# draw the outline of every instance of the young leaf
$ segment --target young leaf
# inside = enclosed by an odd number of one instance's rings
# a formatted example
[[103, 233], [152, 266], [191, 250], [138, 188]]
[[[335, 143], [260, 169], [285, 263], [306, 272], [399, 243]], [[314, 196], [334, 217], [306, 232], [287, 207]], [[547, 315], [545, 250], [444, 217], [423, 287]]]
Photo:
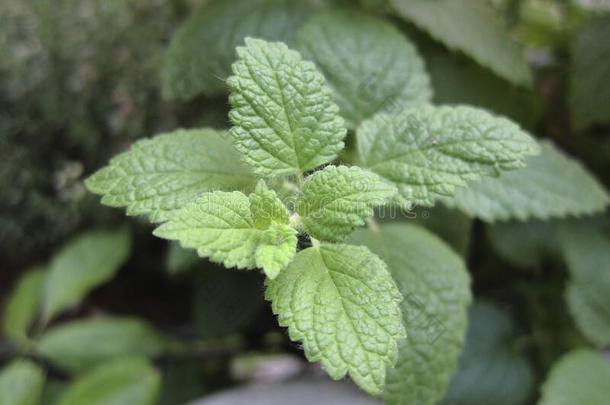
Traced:
[[369, 118], [378, 112], [400, 111], [417, 104], [430, 101], [432, 94], [428, 77], [423, 62], [414, 46], [393, 26], [382, 19], [360, 12], [351, 10], [325, 12], [311, 18], [295, 35], [295, 46], [305, 58], [314, 61], [326, 78], [334, 91], [335, 100], [348, 127], [356, 128], [362, 120]]
[[526, 168], [503, 174], [498, 178], [482, 180], [472, 184], [468, 188], [458, 190], [454, 198], [443, 200], [450, 206], [456, 207], [470, 215], [491, 222], [498, 220], [518, 219], [524, 221], [532, 218], [545, 219], [570, 215], [577, 216], [601, 211], [608, 205], [609, 197], [603, 186], [578, 162], [571, 159], [549, 142], [541, 142], [541, 155], [528, 158]]
[[443, 403], [450, 404], [484, 404], [521, 405], [526, 403], [534, 387], [534, 378], [531, 366], [525, 355], [514, 348], [514, 334], [512, 321], [507, 314], [494, 306], [483, 302], [477, 302], [469, 309], [469, 322], [465, 349], [461, 356], [457, 372], [453, 375], [448, 393]]
[[15, 360], [4, 367], [0, 372], [0, 404], [7, 405], [37, 405], [41, 402], [43, 388], [45, 377], [43, 372], [38, 366], [31, 362], [26, 360]]
[[373, 215], [373, 207], [385, 204], [397, 191], [394, 186], [374, 173], [357, 167], [336, 166], [329, 166], [308, 177], [304, 184], [296, 204], [296, 211], [301, 216], [305, 230], [313, 237], [331, 241], [340, 241], [352, 231], [355, 226], [364, 224], [364, 219]]
[[424, 205], [432, 205], [437, 195], [452, 196], [457, 186], [465, 186], [468, 180], [477, 179], [481, 176], [497, 176], [501, 171], [515, 169], [523, 166], [525, 156], [536, 153], [538, 149], [536, 142], [516, 125], [506, 119], [494, 116], [482, 110], [470, 107], [440, 107], [424, 106], [410, 109], [397, 114], [379, 114], [370, 120], [363, 122], [357, 132], [358, 150], [363, 165], [388, 180], [396, 184], [401, 195], [406, 201]]
[[407, 332], [407, 339], [401, 342], [397, 365], [387, 373], [384, 398], [388, 404], [437, 404], [444, 396], [464, 345], [464, 336], [467, 324], [467, 309], [471, 300], [469, 276], [462, 259], [439, 239], [424, 229], [413, 225], [395, 223], [381, 226], [378, 234], [364, 229], [357, 230], [351, 237], [352, 242], [366, 245], [386, 262], [404, 298], [401, 304], [403, 321]]
[[594, 351], [585, 349], [579, 349], [568, 353], [554, 366], [542, 387], [542, 397], [539, 405], [589, 404], [594, 405], [601, 405], [606, 404], [610, 395], [610, 364], [603, 355]]
[[6, 304], [2, 324], [5, 336], [12, 339], [20, 341], [27, 339], [27, 332], [40, 309], [40, 305], [42, 298], [42, 294], [45, 277], [45, 269], [40, 267], [36, 267], [29, 270], [22, 275], [10, 296]]
[[397, 359], [398, 341], [405, 336], [399, 308], [401, 296], [384, 263], [366, 248], [347, 245], [324, 245], [299, 252], [287, 268], [274, 280], [267, 282], [266, 298], [272, 301], [272, 308], [282, 326], [287, 326], [292, 340], [302, 340], [307, 358], [311, 361], [319, 361], [333, 379], [340, 379], [347, 373], [363, 389], [371, 394], [380, 394], [383, 388], [387, 368], [393, 366]]
[[[255, 192], [249, 197], [239, 192], [220, 192], [206, 193], [200, 198], [177, 211], [173, 217], [153, 232], [158, 237], [179, 241], [183, 247], [196, 249], [200, 257], [206, 257], [213, 261], [222, 263], [227, 267], [236, 267], [242, 269], [248, 269], [261, 266], [269, 277], [274, 277], [287, 263], [296, 251], [297, 240], [295, 231], [288, 227], [288, 218], [279, 208], [281, 201], [265, 186], [259, 184]], [[273, 213], [273, 218], [269, 218], [269, 213]], [[252, 201], [256, 207], [252, 210]]]
[[58, 401], [57, 405], [80, 405], [84, 404], [93, 405], [122, 404], [145, 405], [152, 405], [156, 402], [160, 389], [160, 375], [146, 359], [134, 357], [126, 357], [106, 363], [79, 378], [65, 392]]
[[52, 328], [45, 332], [36, 345], [35, 349], [38, 354], [65, 369], [72, 372], [77, 373], [93, 368], [109, 360], [130, 355], [155, 356], [161, 353], [166, 347], [165, 339], [159, 334], [147, 323], [136, 318], [118, 317], [106, 317], [72, 321]]
[[566, 298], [570, 312], [574, 319], [579, 330], [592, 342], [601, 347], [606, 347], [610, 345], [610, 239], [600, 230], [588, 223], [570, 226], [565, 226], [559, 231], [563, 256], [570, 273], [570, 280], [567, 286]]
[[346, 132], [336, 104], [332, 100], [331, 91], [325, 86], [324, 79], [311, 62], [303, 61], [298, 52], [291, 50], [283, 43], [271, 43], [258, 39], [246, 38], [244, 47], [237, 47], [239, 59], [232, 67], [234, 75], [227, 80], [231, 91], [230, 101], [233, 108], [229, 116], [235, 126], [230, 130], [236, 146], [259, 175], [268, 176], [299, 174], [333, 160], [343, 148], [343, 139]]
[[507, 28], [492, 6], [485, 0], [391, 0], [391, 3], [398, 14], [429, 33], [433, 37], [452, 49], [460, 50], [474, 59], [482, 65], [489, 68], [500, 76], [514, 84], [531, 86], [532, 75], [519, 47], [511, 38]]
[[241, 162], [239, 153], [233, 148], [226, 132], [209, 129], [179, 130], [136, 142], [129, 151], [115, 157], [111, 160], [110, 165], [102, 169], [87, 179], [86, 186], [92, 192], [103, 196], [102, 203], [112, 207], [127, 207], [127, 215], [141, 215], [148, 214], [153, 222], [166, 221], [172, 212], [180, 208], [206, 191], [244, 189], [249, 190], [254, 186], [256, 179], [248, 166]]
[[573, 123], [576, 129], [583, 130], [593, 124], [610, 123], [610, 86], [608, 86], [608, 77], [610, 77], [610, 16], [606, 15], [588, 20], [575, 36], [570, 47], [571, 58], [571, 68], [569, 101]]
[[44, 286], [42, 311], [44, 320], [48, 320], [66, 307], [77, 304], [89, 291], [111, 279], [127, 259], [131, 248], [131, 239], [129, 231], [125, 228], [111, 231], [105, 230], [97, 230], [88, 232], [79, 236], [67, 243], [51, 261]]

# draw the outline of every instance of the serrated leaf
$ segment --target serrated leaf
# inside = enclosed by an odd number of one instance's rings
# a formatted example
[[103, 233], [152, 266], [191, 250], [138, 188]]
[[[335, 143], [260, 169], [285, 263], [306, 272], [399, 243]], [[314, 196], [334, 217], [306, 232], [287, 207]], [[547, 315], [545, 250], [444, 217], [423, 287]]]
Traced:
[[39, 313], [45, 276], [45, 269], [41, 267], [34, 267], [22, 275], [17, 284], [11, 293], [5, 306], [3, 322], [2, 320], [3, 331], [6, 337], [19, 341], [26, 340], [28, 331], [35, 318]]
[[608, 204], [609, 198], [605, 189], [580, 163], [570, 158], [549, 142], [541, 142], [541, 155], [528, 158], [526, 168], [503, 174], [496, 179], [484, 179], [471, 185], [467, 188], [458, 190], [454, 198], [443, 200], [450, 206], [454, 206], [472, 216], [491, 222], [502, 220], [517, 219], [523, 221], [533, 218], [546, 219], [571, 215], [578, 216], [602, 211]]
[[255, 254], [255, 260], [257, 267], [262, 268], [267, 276], [271, 279], [275, 278], [279, 273], [283, 269], [287, 266], [296, 254], [297, 236], [297, 231], [293, 228], [287, 225], [277, 224], [272, 224], [269, 228], [264, 231]]
[[579, 349], [568, 353], [558, 361], [551, 371], [542, 387], [542, 397], [539, 405], [569, 405], [574, 404], [603, 405], [607, 404], [610, 393], [610, 362], [599, 353], [586, 349]]
[[610, 86], [608, 86], [608, 77], [610, 77], [610, 15], [594, 18], [586, 22], [575, 36], [570, 46], [571, 62], [570, 91], [568, 100], [570, 105], [574, 127], [579, 130], [583, 130], [594, 124], [610, 123]]
[[397, 359], [398, 343], [405, 335], [399, 307], [401, 296], [384, 263], [366, 248], [347, 245], [323, 245], [313, 248], [309, 248], [299, 252], [289, 266], [275, 279], [267, 283], [266, 298], [272, 301], [272, 308], [282, 326], [287, 326], [292, 340], [303, 342], [305, 354], [310, 361], [321, 361], [322, 366], [333, 379], [339, 379], [347, 374], [364, 390], [372, 394], [380, 394], [383, 388], [387, 368], [393, 366]]
[[131, 248], [131, 237], [128, 229], [123, 228], [115, 230], [93, 230], [80, 235], [68, 242], [53, 258], [49, 266], [43, 290], [42, 312], [44, 320], [49, 320], [58, 313], [70, 306], [75, 305], [86, 296], [89, 291], [110, 280], [128, 258]]
[[229, 75], [231, 63], [235, 60], [235, 47], [242, 43], [245, 37], [252, 36], [272, 40], [290, 41], [294, 32], [302, 23], [309, 13], [308, 7], [301, 3], [288, 0], [215, 0], [205, 4], [186, 21], [175, 34], [164, 58], [161, 76], [164, 97], [185, 99], [189, 99], [201, 93], [211, 96], [221, 94], [227, 91], [225, 80]]
[[412, 43], [392, 25], [384, 20], [364, 13], [352, 10], [323, 12], [313, 17], [295, 34], [295, 46], [302, 54], [304, 58], [314, 61], [326, 78], [330, 86], [334, 91], [334, 98], [348, 127], [356, 128], [362, 120], [369, 118], [378, 112], [399, 111], [417, 104], [430, 101], [432, 94], [428, 77], [423, 62]]
[[237, 48], [239, 59], [232, 67], [234, 75], [227, 80], [231, 91], [230, 102], [233, 108], [229, 114], [234, 127], [230, 130], [237, 148], [260, 175], [271, 176], [298, 174], [333, 160], [343, 148], [343, 141], [346, 131], [331, 92], [325, 85], [324, 78], [311, 62], [303, 61], [299, 53], [290, 49], [282, 43], [246, 38], [246, 46]]
[[592, 342], [600, 347], [606, 347], [610, 345], [610, 239], [600, 229], [585, 223], [566, 226], [559, 230], [563, 257], [570, 274], [570, 280], [567, 286], [566, 297], [569, 310], [579, 330]]
[[301, 217], [305, 230], [313, 237], [330, 241], [340, 241], [352, 231], [355, 226], [364, 225], [364, 219], [373, 215], [373, 207], [383, 205], [395, 195], [397, 191], [394, 186], [374, 173], [357, 167], [336, 166], [329, 166], [324, 169], [313, 174], [307, 178], [298, 197], [296, 204], [296, 211]]
[[[296, 233], [292, 238], [286, 236], [290, 232], [286, 223], [279, 223], [274, 221], [288, 221], [287, 217], [281, 215], [275, 217], [273, 222], [266, 222], [268, 213], [274, 211], [281, 202], [271, 190], [260, 187], [249, 197], [239, 192], [218, 192], [208, 193], [177, 211], [170, 220], [154, 230], [154, 235], [162, 238], [179, 241], [183, 247], [196, 249], [199, 255], [215, 262], [223, 263], [226, 267], [236, 267], [240, 269], [250, 269], [258, 266], [257, 257], [261, 259], [260, 264], [272, 266], [263, 269], [269, 275], [274, 275], [287, 259], [291, 251], [296, 253]], [[252, 209], [252, 201], [260, 206], [253, 213]], [[278, 239], [275, 233], [280, 230], [283, 237]], [[267, 224], [266, 228], [256, 227], [257, 224]], [[258, 249], [263, 249], [264, 253], [258, 253]], [[274, 248], [279, 251], [273, 253]], [[257, 215], [266, 216], [262, 218]]]
[[482, 302], [476, 302], [469, 311], [469, 322], [466, 341], [466, 347], [461, 356], [458, 369], [451, 381], [449, 391], [446, 397], [441, 403], [449, 405], [491, 404], [506, 405], [521, 405], [526, 403], [534, 387], [534, 381], [532, 369], [525, 355], [514, 348], [514, 327], [511, 319], [505, 312], [490, 304]]
[[391, 0], [394, 9], [401, 17], [410, 21], [450, 48], [464, 52], [482, 65], [490, 69], [500, 76], [514, 84], [529, 86], [532, 81], [532, 74], [522, 54], [520, 47], [511, 38], [507, 28], [501, 18], [486, 0]]
[[112, 207], [126, 207], [128, 215], [149, 215], [153, 222], [166, 221], [173, 212], [207, 191], [219, 190], [252, 189], [257, 180], [249, 167], [240, 160], [240, 155], [231, 144], [228, 133], [211, 129], [198, 129], [196, 130], [179, 130], [139, 141], [132, 145], [130, 150], [115, 157], [110, 161], [110, 165], [100, 170], [87, 179], [86, 186], [92, 192], [103, 196], [102, 203]]
[[43, 388], [45, 377], [43, 371], [35, 364], [27, 360], [15, 360], [4, 367], [0, 372], [0, 404], [5, 405], [37, 405], [41, 402]]
[[160, 376], [158, 372], [146, 359], [134, 357], [127, 357], [106, 363], [84, 375], [73, 383], [58, 400], [57, 405], [102, 405], [119, 404], [142, 405], [152, 405], [156, 402], [160, 389]]
[[161, 353], [166, 347], [166, 340], [147, 323], [136, 318], [120, 317], [102, 317], [68, 322], [52, 328], [45, 332], [35, 346], [36, 353], [64, 369], [77, 373], [93, 368], [109, 360], [130, 355], [155, 356]]
[[442, 195], [447, 196], [452, 195], [457, 187], [465, 186], [468, 180], [477, 179], [481, 176], [497, 176], [503, 171], [523, 167], [525, 156], [539, 151], [535, 141], [509, 120], [491, 115], [483, 110], [466, 106], [450, 107], [421, 106], [395, 114], [380, 114], [362, 123], [357, 132], [358, 151], [363, 166], [396, 184], [401, 195], [407, 201], [422, 205], [432, 205], [436, 196]]
[[382, 225], [377, 233], [362, 229], [355, 232], [351, 237], [352, 243], [365, 244], [386, 262], [404, 298], [401, 306], [403, 319], [408, 338], [401, 342], [397, 365], [387, 373], [384, 400], [391, 404], [436, 404], [443, 398], [463, 347], [467, 321], [466, 317], [471, 298], [469, 276], [461, 259], [437, 237], [420, 227], [412, 225], [395, 223]]
[[290, 215], [286, 207], [278, 197], [275, 191], [268, 188], [265, 182], [262, 179], [257, 185], [253, 193], [249, 196], [252, 214], [256, 228], [265, 229], [273, 222], [277, 222], [283, 224], [289, 223], [289, 217]]

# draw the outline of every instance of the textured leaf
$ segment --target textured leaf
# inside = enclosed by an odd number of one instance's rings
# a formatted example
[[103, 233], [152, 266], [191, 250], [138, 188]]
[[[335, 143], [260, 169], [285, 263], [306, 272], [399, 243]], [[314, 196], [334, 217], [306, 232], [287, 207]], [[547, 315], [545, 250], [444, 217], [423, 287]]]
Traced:
[[275, 191], [268, 188], [265, 182], [262, 179], [257, 185], [255, 191], [249, 196], [252, 214], [256, 228], [265, 229], [273, 222], [277, 222], [283, 224], [289, 223], [289, 217], [290, 215], [286, 207], [278, 197]]
[[234, 48], [241, 44], [246, 36], [253, 36], [270, 40], [290, 41], [294, 32], [308, 15], [308, 8], [301, 3], [288, 0], [215, 0], [205, 4], [184, 23], [176, 33], [165, 56], [161, 75], [164, 96], [171, 98], [189, 99], [201, 93], [211, 96], [224, 93], [226, 89], [225, 79], [229, 76], [231, 63], [235, 60]]
[[6, 337], [17, 340], [22, 340], [27, 339], [27, 333], [31, 325], [39, 311], [42, 298], [43, 285], [45, 280], [45, 269], [40, 267], [35, 267], [23, 274], [9, 297], [5, 307], [3, 322], [2, 320], [3, 331]]
[[70, 386], [58, 401], [58, 405], [110, 405], [119, 404], [142, 405], [153, 405], [158, 397], [160, 388], [160, 375], [147, 360], [141, 358], [127, 357], [106, 363], [84, 375]]
[[563, 256], [570, 273], [570, 280], [567, 286], [566, 297], [569, 309], [580, 331], [591, 341], [601, 347], [610, 346], [610, 238], [598, 229], [585, 223], [571, 226], [564, 226], [560, 231]]
[[240, 161], [240, 154], [233, 148], [226, 132], [209, 129], [200, 130], [179, 130], [136, 142], [130, 150], [112, 159], [109, 166], [102, 169], [87, 179], [86, 184], [89, 190], [97, 194], [103, 195], [102, 204], [114, 207], [127, 207], [128, 215], [150, 215], [151, 220], [156, 222], [167, 220], [172, 212], [180, 208], [206, 191], [219, 190], [252, 189], [256, 180], [250, 168]]
[[126, 227], [116, 230], [96, 230], [85, 233], [68, 242], [51, 261], [45, 283], [43, 295], [43, 317], [48, 320], [65, 308], [76, 304], [85, 297], [88, 292], [98, 286], [110, 280], [127, 259], [131, 249], [131, 237]]
[[295, 35], [295, 46], [302, 54], [304, 58], [314, 61], [323, 74], [334, 91], [335, 100], [339, 106], [341, 114], [350, 128], [356, 128], [362, 120], [369, 118], [379, 111], [396, 112], [420, 103], [430, 101], [432, 94], [428, 77], [423, 62], [414, 46], [393, 26], [384, 20], [357, 11], [334, 11], [322, 13], [310, 19]]
[[495, 404], [500, 405], [516, 405], [525, 404], [531, 393], [534, 381], [531, 367], [524, 355], [514, 349], [512, 321], [507, 314], [492, 305], [479, 302], [472, 306], [469, 313], [469, 322], [465, 349], [461, 356], [459, 366], [451, 381], [448, 395], [442, 403], [449, 405]]
[[539, 405], [570, 405], [574, 404], [603, 405], [607, 404], [610, 396], [610, 362], [599, 353], [585, 349], [580, 349], [571, 352], [562, 357], [552, 369], [546, 381], [542, 387], [542, 397]]
[[321, 361], [323, 367], [333, 379], [340, 379], [347, 373], [363, 389], [372, 394], [380, 394], [383, 388], [387, 367], [393, 366], [397, 359], [398, 343], [405, 335], [401, 320], [399, 305], [401, 296], [384, 263], [366, 248], [347, 245], [323, 245], [301, 251], [284, 271], [274, 280], [268, 282], [266, 296], [272, 303], [273, 312], [277, 314], [280, 325], [288, 327], [291, 340], [303, 342], [305, 354], [310, 361]]
[[130, 355], [138, 355], [155, 356], [161, 353], [165, 347], [165, 340], [147, 323], [136, 318], [114, 317], [106, 317], [72, 321], [47, 330], [35, 347], [38, 354], [67, 370], [74, 372], [79, 372], [90, 369], [109, 360]]
[[469, 107], [442, 107], [422, 106], [393, 115], [379, 114], [362, 124], [357, 131], [358, 150], [363, 165], [396, 184], [402, 196], [406, 201], [424, 205], [432, 205], [436, 195], [452, 196], [457, 186], [465, 186], [467, 181], [477, 179], [482, 175], [497, 176], [502, 171], [522, 167], [524, 156], [535, 153], [538, 149], [536, 143], [516, 125], [506, 119], [494, 116], [482, 110]]
[[398, 361], [395, 368], [388, 371], [384, 396], [385, 401], [390, 404], [436, 404], [443, 398], [463, 347], [467, 321], [467, 308], [471, 299], [468, 274], [461, 258], [436, 237], [424, 229], [413, 225], [393, 223], [380, 226], [379, 234], [364, 229], [356, 231], [352, 237], [353, 243], [362, 243], [369, 247], [386, 262], [404, 298], [401, 306], [407, 337], [400, 345]]
[[357, 167], [336, 166], [329, 166], [308, 177], [304, 184], [296, 205], [297, 213], [301, 216], [306, 231], [313, 237], [325, 240], [340, 241], [352, 231], [355, 226], [364, 224], [364, 219], [373, 215], [373, 207], [383, 205], [396, 194], [396, 187], [384, 180], [374, 173]]
[[5, 405], [37, 405], [41, 402], [42, 393], [45, 377], [43, 372], [38, 366], [31, 362], [26, 360], [15, 360], [4, 367], [0, 372], [0, 404]]
[[[242, 269], [247, 269], [265, 265], [270, 267], [263, 267], [268, 276], [272, 277], [284, 267], [296, 251], [296, 232], [285, 223], [277, 223], [276, 220], [288, 222], [288, 218], [282, 214], [274, 218], [274, 222], [265, 222], [264, 218], [271, 212], [275, 211], [281, 202], [273, 192], [259, 185], [256, 192], [249, 197], [239, 192], [220, 192], [206, 193], [200, 198], [177, 211], [172, 218], [154, 231], [155, 236], [179, 241], [183, 247], [196, 249], [200, 257], [206, 257], [215, 262], [223, 263], [227, 267], [236, 267]], [[252, 200], [258, 208], [252, 213]], [[266, 228], [257, 227], [257, 225], [265, 224]]]
[[460, 50], [474, 59], [482, 65], [489, 68], [500, 76], [517, 85], [531, 85], [532, 75], [519, 47], [511, 38], [506, 26], [490, 4], [485, 0], [391, 0], [391, 3], [398, 14], [429, 33], [433, 37], [447, 46], [451, 49]]
[[532, 218], [545, 219], [570, 215], [578, 216], [602, 211], [610, 201], [608, 195], [603, 187], [581, 164], [565, 155], [549, 142], [542, 142], [542, 152], [539, 156], [529, 157], [526, 168], [503, 174], [497, 179], [484, 179], [458, 191], [453, 199], [445, 200], [449, 206], [455, 206], [470, 215], [491, 222], [498, 220], [518, 219], [524, 221]]
[[273, 43], [246, 37], [246, 46], [237, 48], [239, 59], [232, 67], [234, 75], [227, 80], [231, 91], [230, 101], [233, 108], [229, 116], [235, 126], [230, 130], [236, 146], [254, 167], [256, 172], [264, 176], [298, 174], [333, 160], [343, 148], [343, 141], [346, 131], [331, 92], [325, 85], [324, 79], [311, 62], [303, 61], [298, 52], [288, 49], [284, 43]]
[[569, 101], [573, 123], [576, 129], [582, 130], [593, 124], [599, 124], [610, 123], [610, 87], [607, 82], [610, 75], [610, 15], [590, 19], [579, 31], [572, 42], [570, 49], [572, 65], [571, 69]]

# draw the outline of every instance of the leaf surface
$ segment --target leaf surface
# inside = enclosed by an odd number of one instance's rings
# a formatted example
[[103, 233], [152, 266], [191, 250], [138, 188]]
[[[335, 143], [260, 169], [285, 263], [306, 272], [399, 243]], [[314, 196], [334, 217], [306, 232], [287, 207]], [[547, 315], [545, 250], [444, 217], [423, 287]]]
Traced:
[[42, 394], [45, 377], [43, 371], [35, 364], [27, 360], [16, 360], [7, 364], [0, 372], [0, 404], [7, 405], [38, 405], [42, 398]]

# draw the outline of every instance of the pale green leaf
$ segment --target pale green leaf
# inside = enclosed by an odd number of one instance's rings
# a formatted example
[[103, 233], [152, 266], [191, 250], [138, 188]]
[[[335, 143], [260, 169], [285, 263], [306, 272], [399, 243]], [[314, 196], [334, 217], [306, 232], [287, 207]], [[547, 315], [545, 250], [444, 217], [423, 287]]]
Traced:
[[532, 81], [532, 75], [519, 46], [512, 39], [505, 24], [487, 0], [391, 0], [391, 4], [400, 16], [412, 22], [451, 49], [460, 50], [484, 66], [490, 69], [503, 78], [517, 85], [530, 85]]
[[402, 298], [384, 263], [366, 248], [347, 245], [324, 245], [300, 251], [290, 265], [273, 280], [267, 283], [266, 298], [272, 301], [272, 308], [282, 326], [287, 326], [292, 340], [302, 341], [307, 358], [311, 361], [321, 361], [323, 367], [333, 379], [339, 379], [348, 374], [363, 389], [372, 394], [381, 394], [384, 385], [386, 369], [393, 366], [397, 360], [398, 342], [406, 336], [401, 320], [399, 304]]
[[404, 298], [401, 304], [403, 320], [407, 333], [407, 339], [400, 344], [398, 361], [395, 368], [388, 371], [384, 395], [385, 401], [390, 404], [436, 404], [444, 396], [464, 345], [464, 339], [467, 323], [467, 308], [471, 301], [470, 280], [462, 259], [434, 235], [422, 228], [414, 225], [393, 223], [382, 225], [377, 233], [362, 229], [355, 232], [351, 239], [353, 243], [363, 243], [386, 262]]
[[134, 357], [127, 357], [106, 363], [79, 378], [68, 388], [58, 401], [57, 405], [117, 405], [121, 404], [138, 405], [152, 405], [156, 402], [160, 389], [160, 376], [158, 372], [146, 359]]
[[313, 174], [306, 179], [296, 204], [296, 211], [301, 217], [305, 230], [312, 236], [323, 240], [340, 241], [352, 231], [355, 226], [364, 225], [364, 219], [373, 215], [373, 207], [383, 205], [397, 193], [396, 188], [391, 184], [372, 172], [356, 167], [336, 166], [329, 166], [324, 169]]
[[272, 40], [290, 41], [294, 32], [302, 23], [309, 13], [307, 6], [302, 3], [289, 0], [214, 0], [205, 4], [186, 21], [175, 34], [164, 58], [161, 76], [164, 97], [189, 99], [201, 93], [211, 96], [226, 93], [225, 79], [229, 76], [231, 63], [235, 60], [235, 47], [241, 44], [246, 36], [252, 36]]
[[468, 180], [474, 180], [482, 176], [497, 176], [503, 171], [523, 167], [525, 156], [538, 152], [536, 142], [516, 125], [507, 119], [494, 116], [480, 109], [465, 106], [451, 107], [421, 106], [396, 114], [379, 114], [370, 120], [363, 122], [357, 132], [358, 151], [363, 165], [388, 180], [396, 184], [401, 195], [406, 201], [424, 205], [432, 205], [437, 195], [451, 196], [457, 187], [465, 186]]
[[610, 88], [608, 81], [610, 74], [610, 16], [606, 15], [588, 20], [575, 36], [570, 47], [571, 61], [570, 91], [568, 100], [570, 105], [573, 124], [576, 129], [582, 130], [593, 124], [605, 124], [610, 123]]
[[45, 280], [45, 269], [41, 267], [36, 267], [29, 270], [21, 276], [17, 284], [11, 293], [5, 306], [3, 322], [2, 320], [3, 331], [6, 337], [21, 341], [27, 339], [27, 334], [30, 327], [39, 312], [42, 298], [43, 285]]
[[369, 118], [378, 112], [399, 111], [417, 104], [430, 101], [432, 94], [428, 77], [423, 62], [415, 48], [399, 30], [385, 20], [360, 12], [351, 10], [325, 12], [311, 18], [295, 35], [295, 46], [302, 54], [304, 58], [314, 61], [326, 78], [332, 89], [341, 114], [350, 128], [356, 128], [362, 120]]
[[161, 353], [166, 347], [166, 340], [147, 323], [136, 318], [118, 317], [102, 317], [68, 322], [52, 328], [45, 332], [35, 346], [36, 353], [64, 369], [74, 372], [81, 372], [97, 366], [106, 361], [130, 355], [155, 356]]
[[35, 364], [27, 360], [15, 360], [4, 367], [0, 372], [0, 404], [5, 405], [36, 405], [40, 404], [45, 377], [43, 371]]
[[521, 170], [505, 173], [494, 179], [486, 179], [470, 184], [468, 188], [458, 190], [454, 198], [445, 200], [448, 205], [456, 207], [470, 215], [488, 221], [516, 219], [523, 221], [533, 218], [546, 219], [571, 215], [578, 216], [602, 211], [608, 205], [609, 197], [603, 186], [579, 163], [566, 155], [549, 142], [541, 142], [542, 154], [527, 159], [527, 166]]
[[606, 405], [610, 396], [610, 362], [603, 355], [592, 350], [580, 349], [568, 353], [558, 361], [551, 371], [542, 387], [542, 397], [539, 405], [572, 405], [576, 404], [597, 405]]
[[94, 230], [80, 235], [67, 243], [52, 259], [49, 267], [43, 290], [43, 318], [48, 320], [61, 311], [70, 306], [78, 304], [91, 290], [111, 279], [127, 259], [131, 249], [131, 237], [128, 229], [123, 228], [115, 230]]
[[448, 394], [442, 403], [449, 405], [494, 404], [501, 405], [524, 405], [531, 394], [534, 384], [533, 372], [526, 356], [515, 348], [513, 324], [509, 316], [501, 310], [490, 304], [478, 302], [471, 307], [469, 314], [469, 322], [466, 341], [466, 347], [461, 356], [458, 369], [451, 381]]
[[256, 228], [265, 229], [273, 222], [277, 222], [283, 224], [288, 224], [290, 215], [286, 207], [278, 197], [275, 191], [268, 188], [265, 182], [262, 179], [257, 185], [254, 192], [249, 196], [252, 214]]
[[290, 49], [283, 43], [265, 41], [246, 37], [246, 46], [237, 48], [239, 59], [232, 67], [234, 75], [227, 80], [231, 91], [230, 101], [233, 108], [229, 116], [235, 126], [230, 130], [236, 146], [254, 167], [256, 172], [264, 176], [298, 174], [335, 159], [344, 146], [343, 141], [346, 131], [343, 120], [338, 114], [338, 108], [332, 99], [332, 91], [325, 86], [324, 78], [311, 62], [303, 61], [299, 53]]
[[155, 222], [167, 220], [172, 212], [180, 208], [206, 191], [243, 189], [249, 190], [254, 186], [256, 179], [249, 167], [240, 160], [240, 155], [232, 146], [227, 132], [210, 129], [198, 129], [196, 130], [179, 130], [136, 142], [129, 151], [115, 157], [111, 160], [110, 165], [102, 169], [87, 179], [86, 184], [89, 190], [103, 196], [102, 203], [114, 207], [127, 207], [128, 215], [150, 215], [151, 220]]
[[610, 238], [599, 229], [586, 223], [569, 226], [565, 226], [559, 231], [563, 256], [570, 274], [570, 280], [567, 286], [566, 297], [569, 310], [579, 330], [592, 342], [601, 347], [606, 347], [610, 345]]
[[[297, 242], [295, 232], [288, 230], [286, 224], [275, 222], [278, 220], [287, 222], [288, 218], [282, 214], [274, 217], [273, 222], [263, 220], [269, 213], [277, 210], [281, 202], [271, 191], [259, 185], [258, 190], [249, 197], [239, 192], [220, 192], [206, 193], [198, 199], [177, 211], [172, 218], [154, 231], [155, 236], [179, 241], [183, 247], [196, 249], [199, 255], [215, 262], [223, 263], [226, 267], [236, 267], [242, 269], [249, 269], [265, 265], [272, 267], [262, 269], [273, 275], [287, 264], [290, 250], [294, 254]], [[252, 200], [259, 208], [252, 212]], [[257, 227], [257, 225], [265, 224], [266, 228]], [[284, 225], [276, 228], [276, 224]], [[263, 249], [262, 254], [257, 251]]]

